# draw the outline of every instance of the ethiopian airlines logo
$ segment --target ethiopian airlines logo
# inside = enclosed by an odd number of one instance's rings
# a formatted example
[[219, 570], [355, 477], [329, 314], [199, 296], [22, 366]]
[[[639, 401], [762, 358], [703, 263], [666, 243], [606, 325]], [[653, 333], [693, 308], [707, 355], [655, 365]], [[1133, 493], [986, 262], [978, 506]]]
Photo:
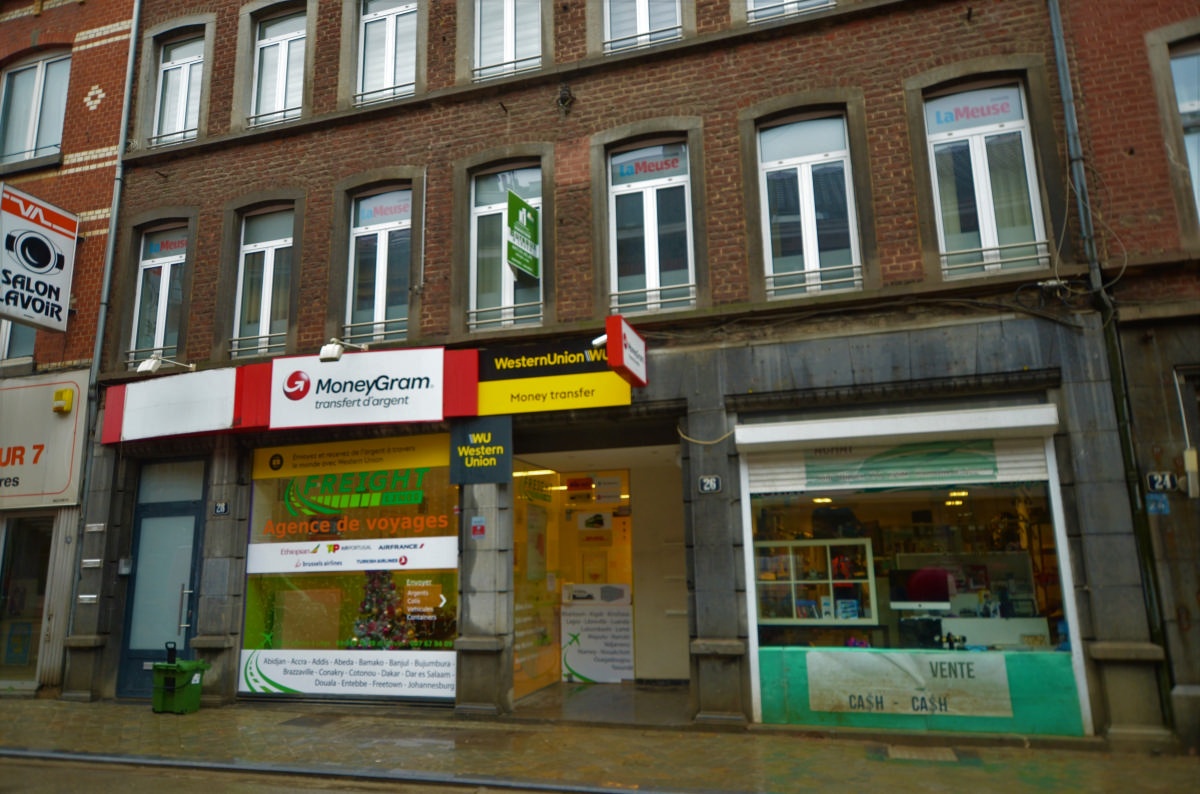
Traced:
[[295, 371], [286, 378], [283, 384], [282, 389], [286, 397], [293, 401], [297, 401], [304, 398], [309, 392], [311, 387], [311, 380], [309, 375], [302, 371]]

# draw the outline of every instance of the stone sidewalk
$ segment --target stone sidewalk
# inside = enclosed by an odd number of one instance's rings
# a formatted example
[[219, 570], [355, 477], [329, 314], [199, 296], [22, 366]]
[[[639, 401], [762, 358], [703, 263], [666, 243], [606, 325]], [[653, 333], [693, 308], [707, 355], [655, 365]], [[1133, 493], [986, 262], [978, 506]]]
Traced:
[[837, 738], [759, 727], [745, 729], [653, 728], [457, 717], [447, 709], [360, 705], [246, 702], [184, 714], [154, 713], [149, 704], [105, 701], [82, 703], [50, 699], [0, 698], [0, 770], [6, 757], [82, 757], [98, 761], [131, 761], [168, 765], [428, 782], [432, 791], [445, 782], [563, 792], [671, 792], [678, 794], [824, 792], [1200, 792], [1200, 761], [1197, 757], [1104, 752], [1097, 741], [1031, 746], [1014, 745], [1011, 739], [991, 745], [982, 737], [921, 737], [921, 741]]

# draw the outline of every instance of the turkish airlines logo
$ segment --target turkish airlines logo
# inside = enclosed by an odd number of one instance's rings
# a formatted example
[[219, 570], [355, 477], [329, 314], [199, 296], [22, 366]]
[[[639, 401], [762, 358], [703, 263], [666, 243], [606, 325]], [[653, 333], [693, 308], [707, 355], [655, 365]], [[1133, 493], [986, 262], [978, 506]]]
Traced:
[[285, 380], [282, 387], [285, 396], [291, 400], [296, 401], [303, 399], [309, 393], [311, 386], [311, 380], [308, 374], [302, 371], [294, 371]]

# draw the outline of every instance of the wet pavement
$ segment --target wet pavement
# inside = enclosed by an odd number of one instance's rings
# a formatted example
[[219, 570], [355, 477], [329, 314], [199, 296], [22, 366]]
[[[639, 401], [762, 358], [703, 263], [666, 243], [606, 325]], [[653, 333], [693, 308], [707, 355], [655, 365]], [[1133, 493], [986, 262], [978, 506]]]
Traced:
[[1023, 742], [1013, 737], [872, 735], [845, 736], [763, 727], [717, 729], [663, 724], [666, 708], [624, 725], [556, 717], [527, 708], [523, 718], [461, 717], [446, 708], [292, 702], [245, 702], [183, 714], [154, 713], [148, 702], [71, 702], [49, 698], [0, 698], [0, 790], [6, 790], [3, 764], [31, 758], [48, 758], [323, 776], [427, 784], [434, 793], [443, 783], [554, 792], [670, 792], [681, 794], [728, 792], [1026, 792], [1200, 792], [1200, 757], [1107, 751], [1100, 740]]

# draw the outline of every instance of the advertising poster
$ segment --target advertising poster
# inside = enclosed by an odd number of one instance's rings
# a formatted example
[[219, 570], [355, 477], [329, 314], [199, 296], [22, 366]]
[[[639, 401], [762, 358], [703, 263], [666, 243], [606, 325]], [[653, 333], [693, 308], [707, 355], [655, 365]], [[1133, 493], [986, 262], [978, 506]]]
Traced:
[[457, 490], [449, 478], [449, 436], [444, 434], [261, 449], [255, 452], [253, 498], [247, 559], [246, 609], [239, 692], [264, 694], [390, 697], [417, 699], [453, 699], [455, 692], [455, 652], [458, 583]]

